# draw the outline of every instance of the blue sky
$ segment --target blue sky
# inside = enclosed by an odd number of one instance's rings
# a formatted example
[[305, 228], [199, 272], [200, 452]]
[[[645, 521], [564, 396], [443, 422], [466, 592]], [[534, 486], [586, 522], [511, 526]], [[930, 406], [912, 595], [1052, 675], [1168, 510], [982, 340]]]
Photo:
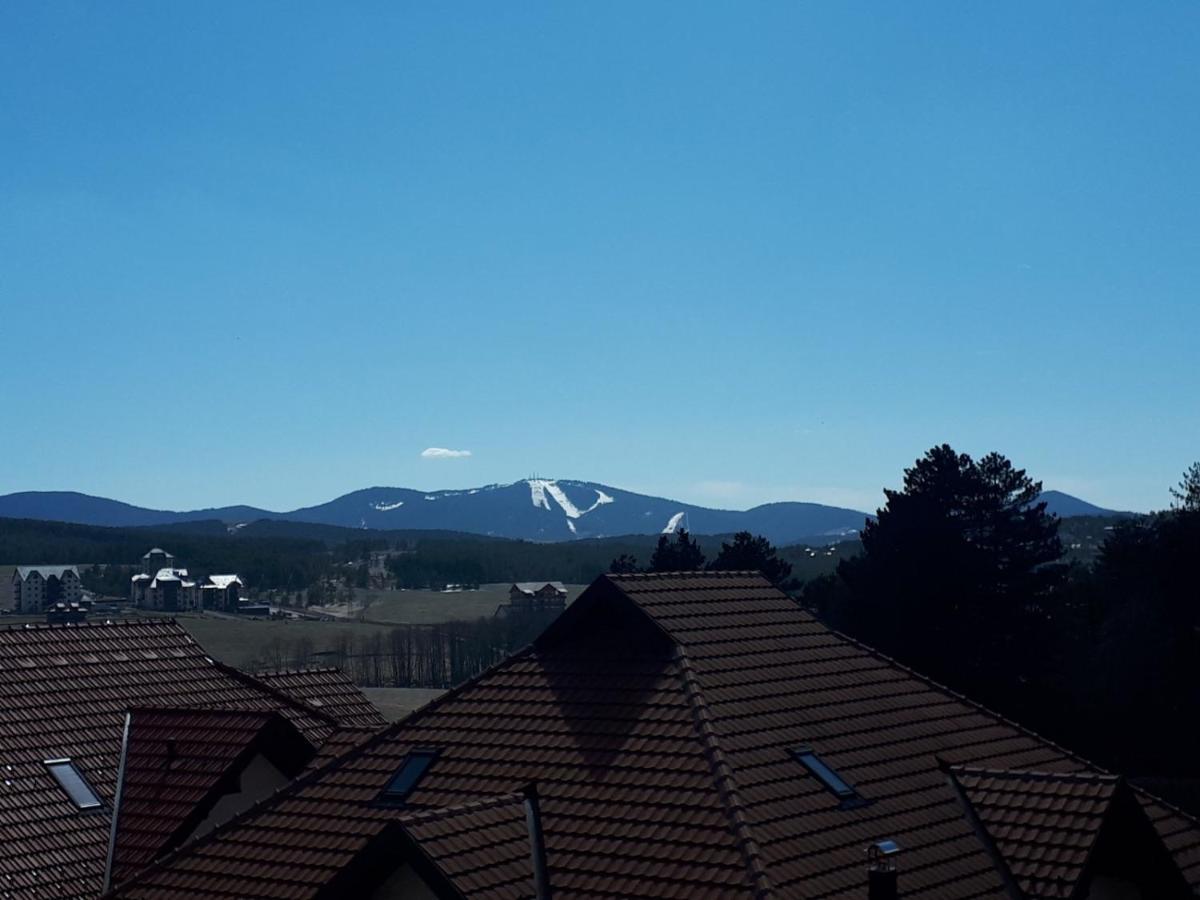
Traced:
[[[996, 448], [1051, 486], [1118, 508], [1162, 507], [1184, 467], [1200, 456], [1200, 5], [1193, 3], [365, 4], [245, 3], [27, 3], [0, 4], [0, 387], [6, 409], [0, 490], [75, 489], [165, 508], [240, 502], [287, 509], [372, 484], [438, 489], [541, 476], [584, 478], [713, 505], [742, 507], [773, 499], [809, 499], [872, 509], [923, 449], [943, 441], [976, 455]], [[422, 458], [426, 447], [470, 450], [469, 458]]]

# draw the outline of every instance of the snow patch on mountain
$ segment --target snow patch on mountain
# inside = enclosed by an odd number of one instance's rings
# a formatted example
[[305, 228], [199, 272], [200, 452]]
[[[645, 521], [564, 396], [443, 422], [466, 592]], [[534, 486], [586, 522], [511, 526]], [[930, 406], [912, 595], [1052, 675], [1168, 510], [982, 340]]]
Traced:
[[664, 534], [673, 534], [686, 515], [686, 512], [678, 512], [671, 516], [662, 532]]
[[596, 488], [597, 499], [588, 508], [580, 510], [554, 480], [544, 479], [531, 479], [527, 481], [531, 491], [531, 501], [535, 507], [551, 510], [547, 495], [555, 501], [569, 519], [578, 519], [602, 505], [613, 503], [615, 498]]
[[610, 504], [614, 502], [614, 498], [599, 489], [595, 489], [598, 496], [596, 501], [587, 509], [582, 512], [585, 514], [592, 511], [602, 505]]
[[582, 513], [567, 496], [563, 490], [554, 481], [547, 481], [544, 485], [544, 491], [549, 494], [558, 504], [567, 516], [572, 519], [581, 517]]
[[404, 505], [404, 501], [398, 501], [393, 503], [387, 503], [379, 502], [371, 504], [371, 507], [376, 510], [382, 512], [391, 511], [399, 508]]
[[549, 482], [541, 479], [531, 479], [527, 482], [531, 491], [531, 499], [533, 506], [543, 508], [549, 511], [551, 508], [546, 497], [546, 487]]

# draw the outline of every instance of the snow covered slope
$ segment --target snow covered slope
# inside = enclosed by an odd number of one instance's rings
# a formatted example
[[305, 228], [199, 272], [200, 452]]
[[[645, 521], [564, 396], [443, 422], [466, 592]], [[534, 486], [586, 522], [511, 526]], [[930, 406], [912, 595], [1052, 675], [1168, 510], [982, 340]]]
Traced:
[[[57, 493], [29, 493], [0, 496], [0, 516], [32, 518], [102, 525], [148, 525], [216, 518], [231, 524], [272, 519], [375, 529], [441, 529], [539, 541], [558, 541], [628, 534], [670, 534], [683, 527], [697, 534], [721, 534], [744, 530], [763, 535], [778, 545], [815, 537], [845, 535], [860, 529], [867, 515], [862, 512], [810, 503], [788, 502], [767, 504], [744, 511], [717, 510], [631, 492], [592, 482], [535, 478], [502, 485], [494, 484], [471, 489], [427, 492], [401, 488], [375, 487], [357, 491], [316, 506], [284, 512], [273, 512], [244, 506], [177, 512], [145, 509], [81, 494]], [[1046, 494], [1062, 507], [1065, 495]]]

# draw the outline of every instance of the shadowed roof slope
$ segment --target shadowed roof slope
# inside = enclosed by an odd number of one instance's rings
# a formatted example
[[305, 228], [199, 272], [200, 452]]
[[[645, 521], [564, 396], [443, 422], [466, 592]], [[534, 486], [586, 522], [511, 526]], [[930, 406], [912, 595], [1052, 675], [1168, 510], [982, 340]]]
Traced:
[[[895, 839], [903, 849], [901, 894], [907, 898], [957, 898], [1005, 895], [1004, 876], [966, 814], [940, 763], [1075, 774], [1091, 768], [1086, 762], [824, 627], [756, 573], [688, 573], [601, 577], [530, 647], [309, 775], [279, 797], [122, 888], [119, 896], [148, 897], [218, 897], [280, 891], [298, 897], [315, 895], [387, 825], [407, 811], [379, 807], [374, 801], [412, 749], [431, 748], [439, 754], [409, 798], [409, 808], [441, 808], [539, 785], [551, 884], [557, 897], [863, 897], [866, 887], [864, 848], [878, 839]], [[805, 746], [852, 788], [858, 802], [848, 804], [794, 757]], [[1197, 839], [1196, 824], [1169, 813], [1176, 861], [1182, 870]], [[319, 839], [325, 832], [340, 835], [334, 851]], [[233, 871], [255, 873], [253, 883], [233, 876]]]
[[254, 676], [259, 680], [287, 694], [297, 700], [336, 718], [342, 726], [373, 728], [383, 728], [388, 724], [381, 714], [350, 679], [340, 669], [329, 667], [316, 669], [292, 670], [280, 672], [259, 672]]
[[[208, 658], [186, 631], [171, 619], [73, 625], [29, 626], [0, 629], [0, 685], [4, 685], [0, 714], [0, 845], [0, 889], [45, 897], [94, 896], [100, 890], [109, 838], [109, 819], [116, 780], [125, 712], [134, 706], [163, 705], [279, 711], [315, 744], [336, 727], [333, 719]], [[44, 760], [69, 757], [103, 803], [99, 810], [83, 812], [74, 805], [47, 770]]]
[[[544, 653], [530, 647], [299, 781], [273, 801], [181, 851], [115, 892], [120, 897], [318, 896], [393, 822], [416, 811], [442, 809], [538, 786], [551, 883], [557, 896], [632, 897], [745, 896], [752, 884], [670, 644], [634, 610]], [[402, 807], [381, 806], [376, 801], [412, 749], [436, 748], [438, 756]], [[497, 898], [514, 896], [506, 886], [478, 886], [471, 897]]]

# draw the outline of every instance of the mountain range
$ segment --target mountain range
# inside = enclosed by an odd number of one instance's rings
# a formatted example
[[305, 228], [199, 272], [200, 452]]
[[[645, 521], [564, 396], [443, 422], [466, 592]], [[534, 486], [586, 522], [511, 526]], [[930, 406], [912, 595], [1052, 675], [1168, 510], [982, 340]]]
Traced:
[[[855, 534], [869, 514], [852, 509], [795, 501], [769, 503], [742, 511], [714, 509], [632, 492], [597, 483], [573, 480], [527, 479], [508, 484], [494, 484], [472, 489], [425, 492], [403, 488], [375, 487], [355, 491], [322, 504], [284, 512], [237, 506], [180, 511], [155, 510], [76, 492], [22, 492], [0, 496], [0, 517], [23, 518], [107, 526], [151, 526], [203, 520], [221, 520], [234, 532], [250, 522], [267, 519], [374, 529], [440, 529], [538, 541], [557, 541], [631, 534], [671, 533], [683, 527], [696, 534], [726, 534], [747, 529], [780, 545]], [[1124, 516], [1055, 490], [1042, 494], [1050, 512], [1063, 516]]]

